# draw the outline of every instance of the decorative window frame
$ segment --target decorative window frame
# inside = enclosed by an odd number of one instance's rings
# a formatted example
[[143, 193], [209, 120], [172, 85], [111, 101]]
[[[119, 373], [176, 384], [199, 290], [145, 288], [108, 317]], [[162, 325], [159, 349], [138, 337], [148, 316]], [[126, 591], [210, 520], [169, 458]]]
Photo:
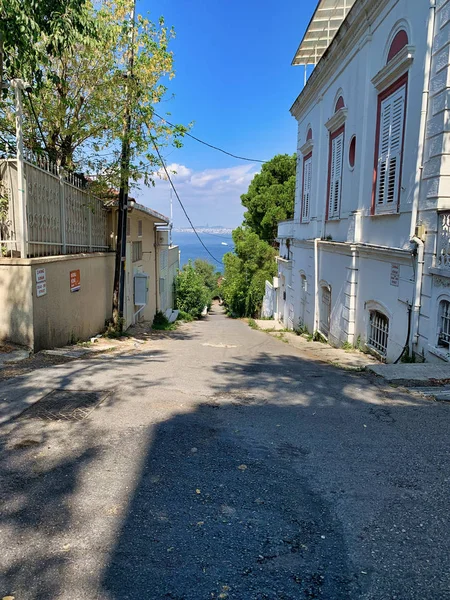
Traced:
[[333, 115], [325, 124], [325, 125], [331, 135], [337, 130], [344, 126], [347, 118], [348, 112], [348, 107], [344, 107], [337, 110]]
[[[340, 220], [341, 216], [342, 187], [345, 150], [345, 126], [343, 123], [339, 128], [334, 130], [329, 136], [328, 168], [327, 185], [327, 191], [326, 204], [325, 219], [328, 221], [335, 221]], [[329, 211], [330, 197], [331, 179], [333, 148], [333, 140], [341, 135], [343, 135], [342, 148], [341, 182], [340, 186], [339, 209], [338, 213], [330, 216]], [[348, 109], [339, 109], [343, 111]]]
[[[375, 143], [374, 162], [372, 188], [371, 216], [376, 216], [394, 214], [398, 214], [400, 205], [400, 198], [402, 187], [403, 164], [404, 158], [404, 147], [406, 132], [408, 101], [408, 93], [409, 83], [408, 72], [406, 72], [378, 95], [377, 104], [377, 114], [375, 134]], [[401, 160], [399, 174], [399, 182], [397, 196], [397, 202], [392, 202], [393, 206], [388, 208], [382, 208], [377, 210], [376, 201], [378, 170], [378, 164], [380, 139], [381, 117], [381, 108], [383, 101], [400, 89], [405, 85], [405, 95], [404, 114], [401, 155]]]
[[[383, 65], [387, 65], [389, 61], [388, 60], [389, 55], [393, 42], [397, 35], [401, 30], [404, 30], [407, 36], [409, 45], [413, 44], [412, 43], [412, 31], [410, 22], [403, 18], [398, 20], [392, 28], [386, 43], [383, 55]], [[395, 56], [390, 59], [393, 60]]]
[[415, 47], [411, 45], [407, 45], [399, 52], [373, 77], [371, 81], [377, 91], [381, 93], [391, 86], [409, 70], [414, 60]]
[[[311, 187], [310, 185], [309, 196], [308, 214], [304, 217], [304, 190], [305, 168], [306, 164], [308, 160], [311, 160], [311, 174], [312, 172], [312, 149], [310, 153], [303, 156], [302, 171], [302, 181], [301, 192], [300, 215], [300, 223], [310, 223], [311, 201]], [[311, 177], [312, 180], [312, 174]]]

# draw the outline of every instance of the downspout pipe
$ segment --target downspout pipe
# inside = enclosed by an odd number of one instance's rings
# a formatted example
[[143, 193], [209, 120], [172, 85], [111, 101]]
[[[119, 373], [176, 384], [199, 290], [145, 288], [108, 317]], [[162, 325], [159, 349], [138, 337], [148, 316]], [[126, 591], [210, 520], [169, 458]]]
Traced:
[[158, 267], [159, 265], [158, 256], [159, 252], [158, 247], [159, 249], [158, 238], [158, 231], [156, 225], [154, 227], [154, 234], [155, 262], [155, 300], [156, 312], [160, 311], [159, 300], [159, 271]]
[[413, 312], [411, 332], [409, 343], [409, 351], [412, 356], [413, 346], [417, 344], [419, 336], [418, 334], [420, 310], [421, 306], [422, 283], [424, 266], [424, 242], [416, 234], [418, 214], [425, 150], [426, 125], [429, 99], [429, 88], [432, 58], [432, 48], [434, 36], [435, 14], [436, 0], [430, 0], [428, 25], [427, 30], [427, 44], [424, 69], [424, 86], [422, 94], [421, 114], [420, 117], [417, 159], [414, 186], [414, 191], [411, 215], [410, 236], [410, 242], [416, 244], [417, 254], [417, 260], [416, 279], [413, 304]]
[[314, 312], [314, 329], [313, 334], [319, 330], [319, 255], [318, 257], [319, 249], [319, 244], [320, 238], [314, 238], [314, 262], [315, 284], [315, 289]]

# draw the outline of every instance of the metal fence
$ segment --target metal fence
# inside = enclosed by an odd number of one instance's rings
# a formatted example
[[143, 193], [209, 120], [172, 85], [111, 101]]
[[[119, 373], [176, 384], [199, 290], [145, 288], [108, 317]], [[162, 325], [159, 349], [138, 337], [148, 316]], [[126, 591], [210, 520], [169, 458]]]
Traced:
[[[102, 201], [91, 194], [82, 178], [59, 169], [47, 159], [27, 155], [24, 165], [25, 180], [26, 226], [26, 257], [36, 257], [104, 251], [109, 249], [107, 210]], [[19, 233], [20, 229], [20, 194], [18, 189], [17, 162], [15, 158], [0, 160], [0, 256], [20, 257]]]

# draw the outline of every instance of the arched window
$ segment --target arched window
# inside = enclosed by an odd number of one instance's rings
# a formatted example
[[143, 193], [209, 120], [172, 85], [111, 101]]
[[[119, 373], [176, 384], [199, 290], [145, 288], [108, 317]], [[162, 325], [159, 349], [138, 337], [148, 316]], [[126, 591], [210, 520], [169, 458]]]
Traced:
[[345, 103], [343, 97], [341, 96], [340, 95], [336, 102], [335, 109], [335, 113], [339, 110], [345, 107]]
[[389, 50], [387, 58], [387, 64], [408, 44], [408, 37], [407, 33], [403, 28], [397, 32], [392, 41]]
[[441, 347], [450, 348], [450, 303], [449, 299], [443, 299], [439, 302], [438, 319], [438, 346]]
[[309, 127], [307, 132], [306, 141], [312, 140], [313, 134], [311, 127]]

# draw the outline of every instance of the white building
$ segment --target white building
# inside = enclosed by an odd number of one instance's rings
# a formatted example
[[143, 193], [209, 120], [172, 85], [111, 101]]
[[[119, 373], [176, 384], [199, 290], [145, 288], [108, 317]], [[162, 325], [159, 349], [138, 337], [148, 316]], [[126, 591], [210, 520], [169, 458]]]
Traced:
[[312, 73], [290, 111], [298, 123], [298, 169], [294, 220], [279, 223], [280, 253], [276, 316], [290, 328], [302, 326], [312, 332], [319, 331], [334, 345], [365, 344], [389, 362], [397, 361], [405, 347], [429, 362], [450, 359], [450, 0], [321, 0], [292, 63], [296, 65], [313, 65]]

